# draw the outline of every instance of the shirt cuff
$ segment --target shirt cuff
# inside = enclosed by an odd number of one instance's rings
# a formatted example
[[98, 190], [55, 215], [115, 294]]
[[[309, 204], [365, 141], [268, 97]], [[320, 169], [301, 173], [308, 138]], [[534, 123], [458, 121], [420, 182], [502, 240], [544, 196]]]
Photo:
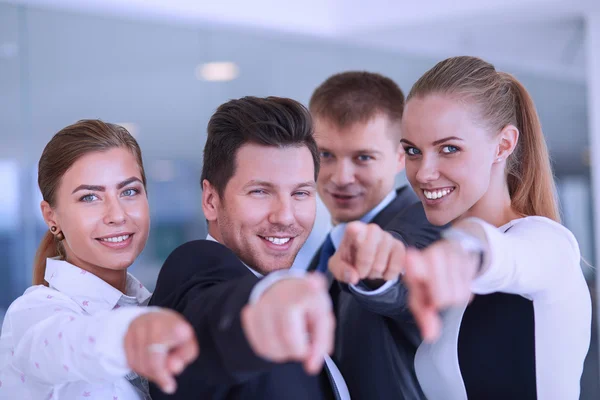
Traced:
[[286, 279], [297, 279], [302, 278], [306, 275], [306, 271], [302, 270], [293, 270], [290, 269], [286, 270], [281, 270], [270, 273], [266, 277], [262, 279], [255, 285], [250, 294], [249, 300], [248, 304], [255, 304], [260, 298], [267, 289], [277, 282]]
[[126, 376], [131, 370], [127, 361], [124, 343], [125, 337], [131, 323], [138, 317], [147, 313], [159, 311], [159, 307], [127, 307], [117, 310], [108, 311], [112, 314], [108, 324], [113, 333], [107, 335], [103, 335], [99, 338], [98, 349], [107, 349], [106, 358], [102, 359], [105, 370], [112, 371], [118, 371], [118, 375]]
[[482, 295], [496, 292], [504, 280], [501, 262], [497, 256], [511, 251], [511, 248], [504, 248], [505, 240], [505, 235], [497, 228], [479, 219], [473, 218], [469, 218], [469, 222], [475, 222], [484, 230], [487, 241], [488, 253], [485, 255], [489, 258], [487, 269], [473, 280], [471, 284], [471, 289], [473, 293]]
[[362, 295], [369, 296], [373, 296], [381, 294], [385, 292], [394, 286], [398, 282], [398, 278], [387, 281], [381, 286], [376, 289], [369, 289], [365, 284], [361, 285], [360, 281], [357, 285], [351, 285], [353, 284], [348, 285], [351, 291]]

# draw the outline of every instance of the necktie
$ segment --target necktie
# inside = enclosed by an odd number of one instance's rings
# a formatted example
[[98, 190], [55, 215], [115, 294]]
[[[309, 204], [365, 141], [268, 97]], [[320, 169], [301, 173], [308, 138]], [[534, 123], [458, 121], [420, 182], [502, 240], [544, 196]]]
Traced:
[[322, 246], [318, 264], [316, 270], [325, 274], [328, 270], [328, 262], [330, 257], [334, 254], [336, 250], [332, 240], [330, 234], [328, 234]]

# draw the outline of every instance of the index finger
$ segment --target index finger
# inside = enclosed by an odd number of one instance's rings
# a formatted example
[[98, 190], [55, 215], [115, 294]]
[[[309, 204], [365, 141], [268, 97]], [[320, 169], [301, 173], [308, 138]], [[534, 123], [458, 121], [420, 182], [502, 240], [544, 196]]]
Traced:
[[354, 247], [354, 255], [353, 263], [359, 274], [362, 279], [366, 278], [370, 273], [375, 261], [377, 250], [382, 239], [383, 230], [376, 226], [366, 227], [362, 240], [356, 243]]
[[317, 374], [322, 367], [324, 360], [324, 356], [332, 352], [334, 343], [335, 325], [335, 321], [329, 308], [324, 307], [322, 299], [317, 299], [312, 307], [306, 312], [306, 326], [308, 334], [311, 339], [310, 346], [309, 355], [304, 364], [306, 371], [310, 374]]

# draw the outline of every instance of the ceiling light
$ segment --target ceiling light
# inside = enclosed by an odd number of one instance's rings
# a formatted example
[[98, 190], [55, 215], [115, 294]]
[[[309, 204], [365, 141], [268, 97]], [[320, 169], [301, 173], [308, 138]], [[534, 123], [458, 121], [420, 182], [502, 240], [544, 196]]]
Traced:
[[200, 80], [213, 81], [219, 81], [221, 82], [235, 80], [239, 74], [239, 68], [234, 62], [211, 62], [203, 64], [197, 66], [195, 72], [196, 78]]

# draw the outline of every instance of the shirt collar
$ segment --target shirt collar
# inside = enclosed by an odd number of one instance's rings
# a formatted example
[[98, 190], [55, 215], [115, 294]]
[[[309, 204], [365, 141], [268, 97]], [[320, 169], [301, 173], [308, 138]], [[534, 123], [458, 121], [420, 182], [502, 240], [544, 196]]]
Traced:
[[[394, 189], [375, 207], [368, 212], [362, 217], [361, 216], [360, 221], [365, 223], [369, 223], [386, 207], [391, 203], [392, 203], [397, 196], [396, 190]], [[346, 223], [340, 223], [333, 227], [330, 233], [333, 242], [336, 249], [339, 245], [343, 237], [345, 231]]]
[[51, 287], [68, 296], [77, 303], [87, 312], [91, 314], [124, 306], [138, 305], [146, 305], [152, 294], [135, 278], [127, 273], [126, 293], [124, 294], [93, 274], [65, 261], [54, 258], [47, 258], [46, 263], [45, 279]]
[[[261, 278], [264, 276], [247, 265], [242, 261], [242, 262], [256, 277]], [[207, 234], [206, 240], [213, 241], [219, 243], [216, 239], [209, 234]]]

